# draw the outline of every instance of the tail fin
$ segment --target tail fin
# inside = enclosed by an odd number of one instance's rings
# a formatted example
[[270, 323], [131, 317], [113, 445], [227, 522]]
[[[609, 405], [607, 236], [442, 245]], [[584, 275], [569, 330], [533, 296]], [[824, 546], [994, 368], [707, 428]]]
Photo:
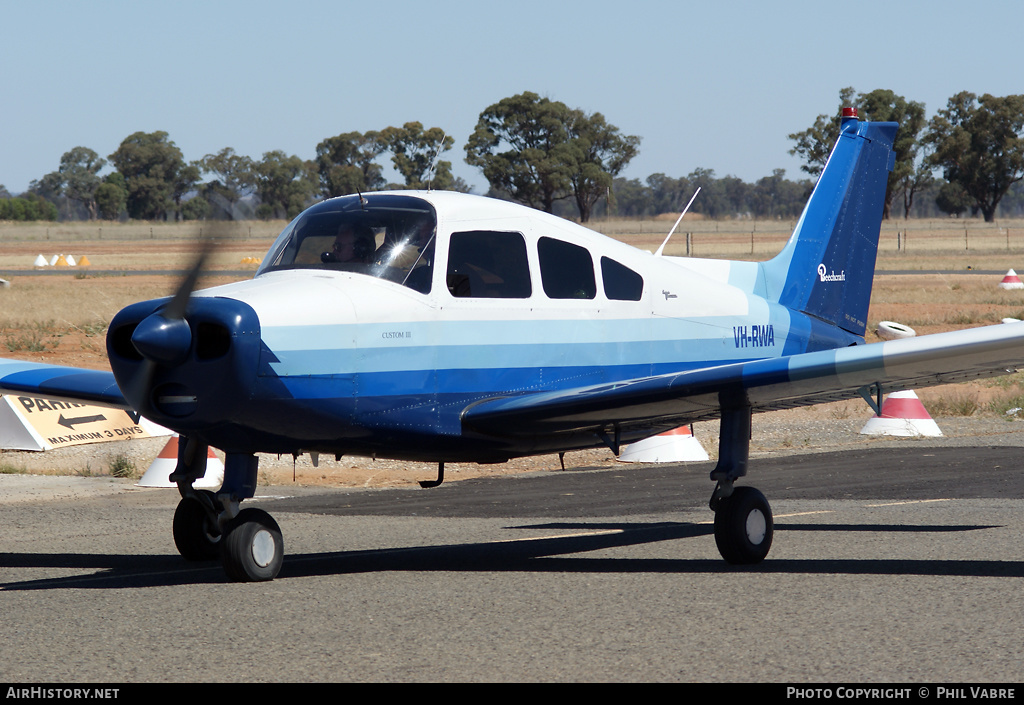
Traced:
[[864, 336], [888, 174], [894, 166], [895, 157], [892, 146], [898, 123], [858, 122], [855, 110], [845, 109], [839, 138], [790, 239], [778, 256], [760, 265], [768, 297], [787, 307], [827, 321], [858, 336]]

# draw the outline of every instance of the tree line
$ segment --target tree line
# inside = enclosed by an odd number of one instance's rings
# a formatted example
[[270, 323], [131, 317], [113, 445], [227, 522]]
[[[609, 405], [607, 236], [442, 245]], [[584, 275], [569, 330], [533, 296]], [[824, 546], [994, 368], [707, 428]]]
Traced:
[[[456, 142], [441, 128], [411, 122], [377, 131], [343, 133], [320, 141], [311, 160], [273, 150], [256, 160], [226, 148], [189, 163], [166, 132], [132, 133], [105, 159], [87, 147], [77, 147], [62, 155], [58, 169], [31, 183], [28, 192], [15, 198], [0, 185], [0, 220], [67, 219], [200, 219], [291, 218], [315, 200], [351, 193], [397, 188], [469, 191], [467, 183], [452, 174], [452, 162], [441, 158]], [[620, 174], [639, 151], [640, 137], [623, 134], [599, 113], [589, 113], [527, 91], [485, 108], [464, 147], [465, 162], [480, 169], [488, 184], [488, 194], [585, 222], [596, 216], [648, 216], [679, 211], [699, 186], [701, 193], [691, 210], [709, 217], [792, 218], [798, 216], [839, 134], [839, 111], [819, 115], [808, 129], [789, 135], [807, 177], [791, 181], [781, 168], [751, 184], [701, 167], [680, 178], [655, 173], [644, 180], [622, 178]], [[986, 219], [1024, 215], [1024, 95], [998, 97], [960, 92], [928, 121], [924, 105], [882, 89], [864, 93], [846, 87], [839, 92], [839, 107], [858, 106], [860, 119], [899, 122], [894, 148], [897, 163], [888, 180], [884, 215], [920, 216], [980, 214]], [[390, 183], [385, 176], [386, 159], [403, 181]]]
[[[1012, 205], [1020, 206], [1020, 183], [1024, 176], [1024, 95], [994, 96], [963, 91], [948, 99], [946, 106], [926, 121], [924, 103], [909, 100], [885, 88], [859, 94], [850, 86], [839, 91], [839, 106], [858, 106], [859, 118], [875, 121], [894, 121], [900, 123], [894, 141], [895, 167], [889, 174], [883, 216], [889, 218], [895, 206], [902, 205], [903, 217], [908, 217], [917, 198], [928, 192], [939, 210], [950, 215], [959, 215], [969, 210], [974, 214], [980, 213], [986, 222], [993, 222], [1001, 203], [1013, 189]], [[820, 114], [810, 128], [788, 136], [797, 143], [790, 153], [801, 156], [806, 162], [802, 169], [815, 176], [819, 174], [839, 133], [838, 111], [832, 115]]]

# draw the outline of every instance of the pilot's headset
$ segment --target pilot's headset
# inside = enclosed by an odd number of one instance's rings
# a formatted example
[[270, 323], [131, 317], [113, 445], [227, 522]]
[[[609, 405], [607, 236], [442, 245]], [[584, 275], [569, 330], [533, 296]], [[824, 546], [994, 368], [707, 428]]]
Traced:
[[[360, 261], [367, 261], [372, 258], [376, 250], [376, 245], [374, 231], [368, 226], [364, 224], [354, 224], [352, 230], [355, 238], [353, 242], [352, 249], [354, 258]], [[337, 262], [333, 250], [321, 253], [321, 261], [325, 263]]]
[[374, 254], [376, 250], [376, 245], [373, 231], [367, 226], [361, 225], [355, 227], [356, 239], [353, 244], [353, 252], [356, 257], [361, 260], [366, 260]]

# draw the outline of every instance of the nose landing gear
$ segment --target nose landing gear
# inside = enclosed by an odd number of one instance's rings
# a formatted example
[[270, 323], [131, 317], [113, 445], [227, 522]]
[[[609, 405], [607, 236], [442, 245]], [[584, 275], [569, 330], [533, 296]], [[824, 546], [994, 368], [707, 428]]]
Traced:
[[173, 524], [174, 539], [179, 552], [186, 560], [199, 561], [219, 558], [229, 579], [240, 582], [272, 581], [278, 574], [283, 563], [283, 538], [278, 524], [265, 510], [254, 508], [239, 509], [239, 502], [255, 495], [258, 457], [246, 454], [228, 453], [225, 462], [224, 484], [217, 493], [193, 489], [193, 482], [205, 474], [207, 446], [189, 438], [185, 443], [179, 442], [179, 462], [170, 478], [177, 483], [182, 498], [176, 508]]

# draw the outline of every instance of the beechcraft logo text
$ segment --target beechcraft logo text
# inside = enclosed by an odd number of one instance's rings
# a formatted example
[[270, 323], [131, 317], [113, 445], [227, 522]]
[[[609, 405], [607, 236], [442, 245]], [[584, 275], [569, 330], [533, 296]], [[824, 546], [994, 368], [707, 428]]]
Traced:
[[820, 282], [845, 281], [845, 271], [836, 274], [836, 272], [828, 273], [824, 264], [818, 264], [817, 271]]

